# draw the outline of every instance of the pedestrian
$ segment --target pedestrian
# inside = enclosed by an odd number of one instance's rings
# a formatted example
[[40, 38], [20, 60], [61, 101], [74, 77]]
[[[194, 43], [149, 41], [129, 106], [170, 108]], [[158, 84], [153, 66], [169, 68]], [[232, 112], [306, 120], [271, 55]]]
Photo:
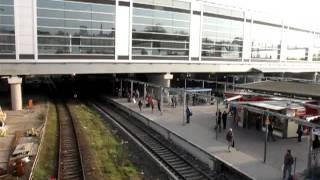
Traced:
[[141, 113], [142, 109], [143, 104], [141, 100], [139, 100], [138, 105]]
[[217, 120], [217, 131], [219, 128], [219, 132], [221, 132], [221, 120], [222, 116], [221, 118], [222, 115], [221, 110], [220, 112], [220, 108], [216, 114]]
[[291, 155], [291, 151], [292, 150], [288, 149], [286, 154], [284, 158], [283, 173], [283, 179], [285, 179], [288, 171], [288, 178], [291, 178], [291, 174], [292, 166], [294, 162], [293, 156]]
[[298, 134], [298, 142], [301, 142], [301, 138], [303, 134], [303, 129], [301, 125], [298, 125], [298, 128], [296, 133]]
[[177, 104], [177, 97], [175, 96], [173, 96], [174, 108], [176, 108]]
[[317, 135], [315, 135], [315, 138], [313, 142], [313, 147], [312, 145], [313, 150], [320, 148], [320, 143], [319, 139]]
[[228, 150], [230, 153], [230, 147], [234, 147], [234, 136], [232, 130], [232, 128], [230, 128], [227, 133], [226, 138], [228, 142]]
[[154, 111], [154, 104], [152, 98], [151, 97], [150, 105], [152, 110], [152, 114]]
[[274, 130], [273, 125], [273, 124], [271, 121], [269, 125], [268, 123], [268, 135], [267, 140], [268, 142], [271, 137], [272, 141], [275, 141], [275, 138], [273, 134], [273, 128]]
[[187, 105], [186, 111], [186, 115], [187, 119], [186, 123], [189, 124], [190, 122], [190, 118], [192, 115], [192, 111], [191, 110]]
[[161, 112], [161, 101], [162, 100], [158, 99], [157, 100], [158, 111]]
[[227, 113], [224, 109], [224, 111], [222, 115], [223, 129], [225, 130], [226, 129], [227, 117]]
[[135, 94], [137, 99], [139, 99], [140, 93], [138, 89], [136, 89]]

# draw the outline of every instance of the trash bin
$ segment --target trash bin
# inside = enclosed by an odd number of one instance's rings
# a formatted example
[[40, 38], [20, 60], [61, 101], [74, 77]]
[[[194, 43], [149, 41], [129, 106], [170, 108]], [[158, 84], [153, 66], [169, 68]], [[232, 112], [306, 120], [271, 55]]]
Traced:
[[32, 109], [33, 105], [33, 101], [34, 100], [30, 99], [28, 101], [28, 108], [31, 109]]

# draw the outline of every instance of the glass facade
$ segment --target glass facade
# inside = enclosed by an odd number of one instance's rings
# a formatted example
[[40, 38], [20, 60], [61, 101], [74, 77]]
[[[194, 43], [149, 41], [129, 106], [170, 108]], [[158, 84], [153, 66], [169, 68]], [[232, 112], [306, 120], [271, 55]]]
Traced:
[[14, 16], [14, 0], [1, 0], [0, 3], [0, 55], [15, 55], [15, 35]]
[[102, 4], [74, 1], [52, 0], [38, 0], [37, 6], [38, 22], [38, 51], [39, 55], [97, 55], [113, 58], [115, 50], [114, 44], [115, 30], [115, 1], [106, 1]]
[[307, 60], [308, 56], [308, 50], [310, 45], [311, 37], [312, 34], [307, 32], [303, 32], [294, 30], [289, 30], [286, 32], [287, 40], [287, 60]]
[[[202, 59], [205, 60], [226, 59], [242, 59], [243, 35], [243, 23], [242, 14], [238, 12], [230, 10], [230, 11], [219, 9], [210, 7], [210, 8], [205, 9], [205, 13], [203, 17], [202, 43]], [[219, 15], [225, 16], [229, 16], [229, 19], [219, 17]], [[240, 19], [236, 20], [232, 19], [232, 16], [236, 16]]]
[[251, 37], [252, 42], [251, 55], [252, 59], [267, 60], [279, 60], [280, 58], [280, 52], [281, 46], [280, 48], [281, 40], [281, 28], [270, 26], [258, 24], [253, 24], [252, 29], [252, 39]]
[[[178, 59], [187, 60], [189, 55], [190, 9], [190, 3], [177, 1], [172, 1], [147, 1], [148, 5], [136, 3], [141, 1], [134, 1], [133, 13], [132, 36], [132, 59]], [[189, 9], [182, 9], [172, 8], [174, 4], [179, 4], [179, 3], [183, 5], [177, 7], [184, 7]]]
[[313, 52], [312, 59], [314, 61], [320, 61], [320, 35], [319, 33], [315, 33], [313, 38], [314, 38], [313, 48]]

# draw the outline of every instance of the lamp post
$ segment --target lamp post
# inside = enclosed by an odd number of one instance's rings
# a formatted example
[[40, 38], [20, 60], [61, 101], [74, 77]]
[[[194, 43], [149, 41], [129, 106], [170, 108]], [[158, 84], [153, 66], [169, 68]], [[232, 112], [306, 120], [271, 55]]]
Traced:
[[266, 132], [265, 136], [264, 149], [264, 163], [266, 163], [267, 150], [267, 146], [268, 134], [268, 126], [270, 123], [269, 119], [269, 115], [267, 115], [265, 124], [266, 126], [265, 125], [266, 131], [264, 132]]

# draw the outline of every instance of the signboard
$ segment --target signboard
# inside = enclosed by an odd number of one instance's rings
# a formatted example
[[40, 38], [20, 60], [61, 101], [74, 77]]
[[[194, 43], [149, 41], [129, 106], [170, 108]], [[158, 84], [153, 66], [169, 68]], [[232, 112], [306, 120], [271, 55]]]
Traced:
[[164, 75], [164, 79], [169, 80], [173, 79], [173, 74], [170, 74], [168, 73]]

